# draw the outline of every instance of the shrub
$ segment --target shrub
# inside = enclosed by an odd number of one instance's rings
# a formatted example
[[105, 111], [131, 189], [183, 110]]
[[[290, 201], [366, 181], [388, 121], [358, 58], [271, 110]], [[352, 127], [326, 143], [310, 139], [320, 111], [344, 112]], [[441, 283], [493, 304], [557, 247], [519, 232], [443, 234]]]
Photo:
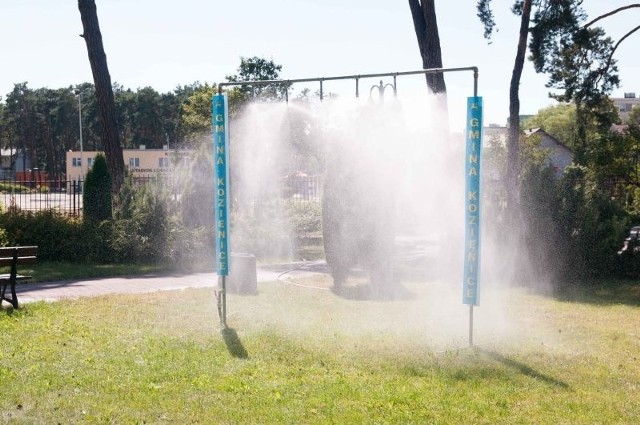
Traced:
[[557, 181], [554, 177], [552, 170], [548, 167], [532, 164], [528, 164], [523, 173], [520, 198], [524, 223], [524, 228], [521, 234], [521, 246], [527, 251], [530, 262], [538, 277], [544, 280], [549, 280], [562, 273], [566, 262], [570, 260], [567, 256], [567, 242], [563, 233], [559, 227], [559, 215], [561, 207], [561, 200], [558, 193]]
[[586, 168], [575, 166], [567, 169], [561, 181], [560, 190], [560, 196], [562, 200], [562, 207], [560, 211], [559, 223], [564, 237], [568, 242], [568, 250], [573, 258], [572, 265], [586, 275], [595, 276], [617, 273], [617, 252], [624, 237], [625, 230], [629, 224], [629, 217], [612, 199], [600, 190], [593, 175]]
[[213, 270], [215, 266], [215, 244], [213, 227], [208, 227], [190, 228], [175, 221], [170, 227], [168, 246], [168, 254], [172, 262], [177, 266], [182, 268], [191, 269], [195, 267], [207, 270]]
[[105, 157], [99, 153], [95, 159], [92, 167], [87, 174], [84, 184], [84, 194], [83, 199], [84, 217], [89, 221], [99, 222], [112, 218], [112, 179], [108, 169]]
[[617, 253], [629, 222], [627, 214], [612, 200], [599, 189], [594, 177], [586, 168], [577, 166], [568, 167], [560, 181], [556, 180], [548, 167], [530, 165], [525, 171], [522, 183], [521, 200], [526, 224], [525, 239], [533, 263], [537, 272], [558, 274], [563, 277], [596, 276], [615, 274], [620, 272]]
[[287, 258], [292, 255], [294, 246], [293, 235], [287, 212], [279, 198], [265, 198], [251, 205], [247, 205], [242, 209], [233, 211], [231, 217], [231, 233], [230, 246], [234, 252], [244, 252], [252, 254], [260, 258]]
[[9, 246], [9, 239], [7, 231], [4, 228], [0, 228], [0, 246], [4, 247], [5, 246]]
[[203, 148], [197, 151], [189, 171], [189, 178], [184, 183], [184, 189], [181, 197], [182, 217], [183, 224], [191, 229], [195, 229], [202, 226], [213, 226], [214, 220], [214, 188], [212, 154]]
[[110, 257], [101, 249], [105, 244], [103, 240], [104, 235], [96, 233], [93, 229], [83, 225], [82, 221], [75, 218], [64, 215], [53, 210], [43, 210], [36, 213], [15, 211], [0, 215], [0, 227], [6, 230], [8, 245], [36, 245], [40, 248], [38, 255], [40, 260], [59, 261], [83, 262], [100, 260], [104, 261]]
[[291, 200], [283, 202], [278, 198], [264, 199], [240, 210], [233, 211], [231, 217], [232, 230], [230, 243], [233, 251], [251, 253], [262, 259], [269, 258], [291, 258], [307, 240], [313, 240], [315, 244], [319, 239], [322, 225], [321, 208], [320, 203]]
[[321, 231], [322, 225], [322, 212], [320, 203], [316, 202], [309, 202], [293, 200], [288, 200], [285, 206], [288, 218], [293, 232], [298, 238], [303, 237], [308, 234]]
[[123, 185], [118, 197], [117, 207], [112, 229], [111, 247], [115, 254], [117, 260], [123, 262], [131, 261], [136, 262], [156, 262], [169, 259], [170, 248], [168, 244], [170, 231], [170, 219], [167, 206], [169, 202], [167, 194], [158, 183], [148, 183], [134, 189], [130, 176]]
[[7, 193], [28, 193], [32, 191], [31, 189], [25, 186], [19, 184], [2, 182], [1, 184], [0, 182], [0, 192]]

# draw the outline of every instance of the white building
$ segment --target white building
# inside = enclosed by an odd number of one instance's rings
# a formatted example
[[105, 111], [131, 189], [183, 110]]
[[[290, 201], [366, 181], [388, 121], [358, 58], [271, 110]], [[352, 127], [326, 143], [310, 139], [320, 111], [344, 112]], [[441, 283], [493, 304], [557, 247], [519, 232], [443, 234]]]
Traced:
[[634, 107], [640, 107], [640, 98], [638, 98], [634, 92], [629, 92], [625, 93], [623, 98], [611, 98], [614, 105], [618, 110], [620, 118], [623, 123], [627, 121], [629, 114]]
[[[125, 167], [134, 177], [140, 177], [147, 178], [174, 171], [177, 167], [188, 166], [192, 155], [193, 151], [189, 150], [146, 149], [142, 146], [138, 149], [123, 149], [123, 156]], [[103, 152], [93, 151], [68, 151], [66, 154], [66, 172], [67, 180], [82, 181], [91, 167], [96, 156]]]
[[552, 168], [556, 177], [561, 177], [566, 167], [573, 163], [573, 153], [571, 149], [555, 138], [539, 128], [533, 128], [524, 131], [526, 137], [539, 136], [540, 140], [539, 144], [536, 147], [547, 154], [547, 159], [548, 163]]

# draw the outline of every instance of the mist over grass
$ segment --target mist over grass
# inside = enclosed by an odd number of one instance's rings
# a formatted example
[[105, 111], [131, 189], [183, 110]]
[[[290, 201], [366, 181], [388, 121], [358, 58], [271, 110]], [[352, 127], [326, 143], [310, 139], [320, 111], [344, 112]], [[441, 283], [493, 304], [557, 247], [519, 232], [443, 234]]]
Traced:
[[[394, 423], [635, 423], [640, 419], [638, 349], [638, 293], [622, 285], [618, 299], [598, 288], [569, 298], [548, 298], [518, 290], [496, 290], [508, 301], [501, 326], [495, 326], [489, 300], [478, 317], [475, 349], [466, 348], [466, 320], [446, 318], [447, 328], [438, 325], [439, 316], [457, 316], [459, 308], [445, 309], [444, 304], [458, 301], [442, 296], [442, 285], [408, 284], [415, 297], [391, 302], [347, 300], [331, 292], [324, 277], [261, 284], [256, 296], [229, 295], [229, 331], [221, 334], [211, 289], [112, 296], [51, 303], [28, 304], [18, 311], [0, 311], [0, 330], [10, 343], [0, 350], [3, 397], [0, 403], [0, 416], [4, 422], [76, 423], [80, 422], [351, 423], [377, 422]], [[634, 300], [635, 304], [619, 303], [619, 299]]]

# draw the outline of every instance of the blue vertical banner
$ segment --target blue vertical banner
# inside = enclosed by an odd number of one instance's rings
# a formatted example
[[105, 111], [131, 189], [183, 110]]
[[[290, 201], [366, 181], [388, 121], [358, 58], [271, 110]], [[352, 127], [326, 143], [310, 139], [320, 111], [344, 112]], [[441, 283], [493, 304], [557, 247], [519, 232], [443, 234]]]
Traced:
[[463, 304], [478, 305], [479, 301], [480, 249], [480, 173], [482, 142], [482, 97], [469, 97], [467, 104], [466, 146], [465, 169], [466, 182], [465, 189], [465, 244], [463, 288]]
[[228, 142], [229, 138], [228, 127], [228, 104], [226, 94], [217, 94], [213, 96], [212, 107], [213, 137], [214, 181], [215, 198], [214, 202], [215, 220], [216, 254], [216, 271], [219, 276], [228, 276], [229, 272], [229, 263], [228, 240], [229, 234], [228, 230], [229, 226], [228, 222], [229, 212], [229, 177], [228, 169], [229, 159]]

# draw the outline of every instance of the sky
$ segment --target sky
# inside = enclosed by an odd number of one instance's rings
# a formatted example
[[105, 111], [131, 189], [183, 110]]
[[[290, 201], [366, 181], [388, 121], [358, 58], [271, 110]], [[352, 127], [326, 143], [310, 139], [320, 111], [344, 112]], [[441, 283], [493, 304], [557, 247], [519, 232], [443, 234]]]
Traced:
[[[224, 82], [227, 75], [235, 73], [242, 57], [261, 56], [283, 66], [281, 77], [288, 79], [421, 70], [421, 61], [408, 3], [400, 0], [278, 0], [274, 1], [186, 0], [168, 2], [153, 0], [96, 0], [99, 20], [112, 81], [132, 90], [149, 86], [160, 92], [168, 92], [181, 85]], [[0, 5], [0, 96], [5, 97], [16, 83], [25, 82], [32, 88], [60, 88], [92, 81], [85, 42], [79, 35], [83, 32], [76, 0], [1, 0]], [[479, 68], [478, 94], [484, 98], [484, 123], [505, 124], [508, 113], [508, 94], [518, 35], [519, 18], [509, 12], [513, 0], [493, 0], [498, 30], [490, 44], [482, 37], [483, 29], [476, 15], [475, 2], [464, 0], [436, 1], [444, 68], [475, 66]], [[640, 31], [626, 40], [616, 53], [622, 84], [612, 95], [621, 98], [624, 92], [640, 93], [640, 35]], [[538, 110], [554, 103], [545, 85], [546, 77], [535, 73], [531, 64], [527, 61], [520, 85], [521, 114], [535, 114]], [[471, 72], [446, 74], [452, 126], [463, 128], [466, 98], [474, 93]], [[615, 41], [640, 21], [640, 9], [632, 9], [605, 21], [602, 26]], [[591, 17], [628, 3], [620, 0], [589, 0], [584, 3]], [[424, 90], [424, 77], [403, 77], [398, 79], [399, 90]], [[325, 90], [345, 96], [354, 94], [353, 82], [325, 83]], [[361, 93], [369, 91], [379, 80], [361, 81]]]

